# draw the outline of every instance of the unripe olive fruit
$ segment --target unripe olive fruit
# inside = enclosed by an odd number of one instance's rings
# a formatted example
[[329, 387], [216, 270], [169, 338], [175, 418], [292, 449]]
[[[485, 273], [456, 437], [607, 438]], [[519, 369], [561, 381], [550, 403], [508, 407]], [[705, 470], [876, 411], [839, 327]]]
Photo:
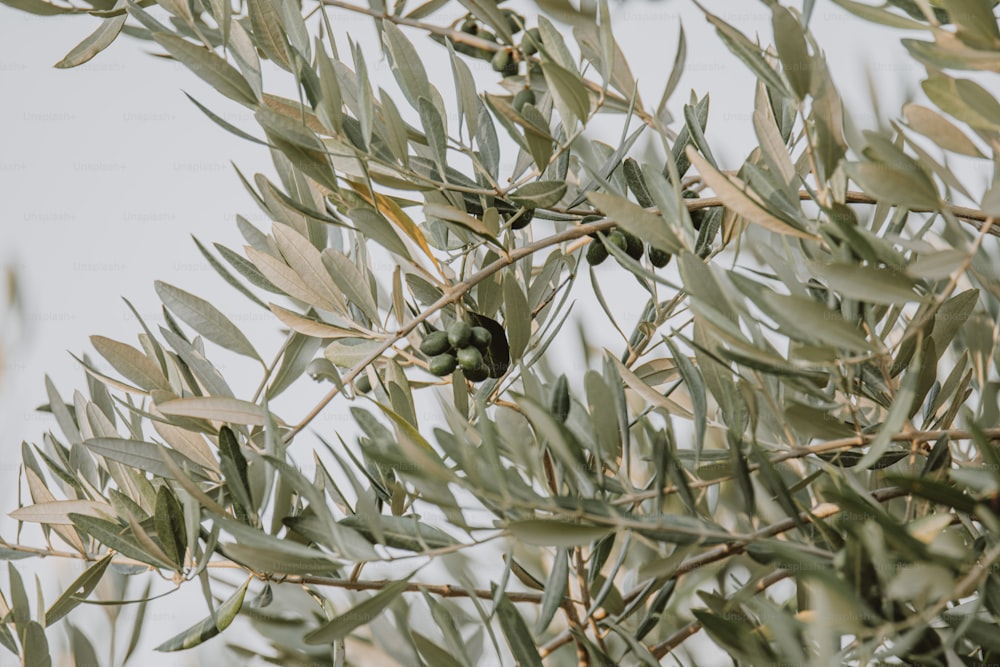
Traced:
[[483, 357], [480, 351], [474, 347], [470, 346], [458, 350], [457, 355], [457, 360], [460, 367], [465, 371], [470, 371], [479, 369], [483, 364]]
[[448, 352], [451, 347], [448, 337], [448, 333], [444, 331], [435, 331], [425, 337], [420, 345], [420, 351], [427, 356], [435, 356]]
[[526, 56], [530, 56], [538, 52], [538, 48], [542, 42], [540, 31], [537, 27], [528, 30], [523, 37], [521, 43], [521, 47], [522, 53]]
[[525, 21], [524, 16], [518, 14], [511, 10], [504, 10], [504, 14], [507, 20], [510, 32], [516, 34], [521, 31]]
[[568, 417], [570, 409], [570, 399], [567, 379], [565, 375], [561, 375], [558, 379], [554, 388], [550, 403], [550, 410], [553, 416], [559, 421], [564, 423]]
[[448, 341], [453, 348], [458, 349], [463, 348], [468, 346], [472, 335], [472, 327], [467, 322], [461, 321], [455, 321], [448, 327], [447, 334]]
[[453, 372], [457, 365], [457, 361], [456, 357], [447, 353], [435, 356], [430, 359], [428, 367], [429, 372], [436, 376], [441, 377], [447, 376]]
[[530, 104], [534, 105], [536, 102], [536, 97], [533, 91], [529, 88], [523, 88], [517, 92], [513, 99], [512, 105], [515, 110], [520, 113], [525, 105]]
[[489, 378], [489, 370], [485, 364], [482, 364], [481, 366], [475, 369], [463, 370], [464, 377], [471, 382], [479, 382]]
[[478, 33], [479, 27], [475, 20], [471, 18], [466, 18], [461, 25], [460, 30], [465, 33], [475, 35]]
[[518, 71], [518, 62], [513, 59], [510, 52], [505, 49], [496, 52], [493, 56], [491, 62], [492, 68], [496, 71], [502, 73], [504, 77], [516, 75]]
[[627, 231], [620, 231], [626, 240], [626, 252], [632, 259], [639, 260], [642, 256], [644, 252], [644, 243], [639, 237]]
[[519, 230], [527, 226], [533, 218], [534, 213], [533, 209], [524, 209], [511, 224], [511, 228], [515, 230]]
[[627, 251], [628, 246], [628, 242], [624, 234], [618, 230], [613, 230], [607, 237], [607, 242], [617, 247], [623, 251]]
[[492, 335], [486, 328], [477, 326], [472, 328], [471, 339], [472, 344], [481, 351], [485, 351], [490, 345], [492, 341]]
[[608, 251], [604, 245], [600, 240], [592, 240], [588, 246], [586, 257], [588, 263], [593, 266], [596, 266], [602, 263], [607, 259], [609, 254]]
[[648, 251], [648, 256], [651, 263], [655, 268], [661, 268], [665, 266], [670, 262], [672, 255], [666, 251], [652, 247], [650, 247]]
[[365, 394], [371, 391], [372, 385], [370, 380], [367, 374], [362, 374], [354, 381], [354, 385], [357, 392], [361, 394]]

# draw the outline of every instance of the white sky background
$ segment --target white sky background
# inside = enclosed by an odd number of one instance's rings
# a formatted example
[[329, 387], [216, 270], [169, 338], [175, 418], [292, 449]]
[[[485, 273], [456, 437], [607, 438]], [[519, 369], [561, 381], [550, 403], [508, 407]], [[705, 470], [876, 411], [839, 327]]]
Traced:
[[[90, 63], [74, 70], [56, 70], [51, 66], [97, 25], [90, 17], [33, 17], [0, 6], [0, 262], [15, 263], [27, 305], [24, 333], [0, 385], [0, 504], [5, 509], [0, 528], [8, 538], [14, 525], [4, 513], [15, 506], [20, 440], [36, 441], [55, 423], [32, 409], [46, 401], [42, 377], [48, 372], [66, 399], [84, 383], [82, 372], [66, 352], [89, 351], [88, 335], [99, 334], [134, 344], [140, 328], [120, 298], [125, 295], [152, 324], [159, 323], [159, 304], [151, 284], [159, 278], [214, 301], [247, 332], [264, 357], [271, 358], [279, 343], [276, 322], [219, 279], [191, 243], [191, 233], [207, 244], [217, 241], [238, 250], [244, 245], [234, 223], [238, 213], [266, 229], [267, 225], [232, 170], [230, 159], [248, 175], [261, 171], [276, 179], [266, 150], [222, 131], [187, 100], [182, 89], [244, 129], [256, 130], [248, 111], [223, 99], [181, 65], [149, 56], [156, 46], [124, 37]], [[688, 66], [669, 108], [678, 118], [691, 89], [713, 96], [707, 137], [724, 168], [736, 168], [755, 143], [751, 123], [753, 80], [748, 71], [723, 45], [689, 0], [652, 3], [630, 0], [611, 4], [616, 34], [637, 78], [647, 107], [655, 108], [673, 61], [680, 19], [688, 36]], [[873, 73], [883, 112], [898, 110], [905, 91], [917, 90], [922, 71], [906, 58], [894, 31], [874, 28], [846, 16], [828, 2], [819, 2], [811, 26], [827, 55], [848, 110], [862, 127], [874, 126], [864, 62]], [[204, 603], [195, 583], [174, 602], [153, 603], [142, 647], [144, 665], [198, 664], [213, 652], [157, 655], [150, 648], [204, 615]], [[746, 33], [770, 41], [770, 17], [763, 3], [708, 0], [703, 4]], [[370, 19], [335, 12], [336, 25], [350, 31], [365, 46], [370, 72], [390, 90], [395, 90], [388, 68], [377, 52]], [[208, 352], [241, 397], [251, 395], [259, 379], [255, 370], [216, 350]], [[427, 56], [432, 81], [450, 98], [453, 80], [442, 51], [411, 30], [408, 35]], [[307, 379], [302, 392], [291, 391], [275, 409], [286, 421], [298, 421], [319, 394]], [[589, 323], [605, 319], [601, 312], [579, 309], [592, 301], [581, 284], [577, 315]], [[626, 272], [609, 261], [601, 269], [607, 294]], [[341, 405], [317, 423], [327, 432], [337, 428], [347, 412]], [[617, 302], [626, 324], [643, 305]], [[568, 326], [566, 354], [575, 363], [580, 353]], [[620, 349], [620, 344], [604, 329], [594, 338]], [[487, 63], [473, 71], [495, 82]], [[57, 563], [45, 560], [42, 571], [49, 572]], [[46, 583], [49, 601], [58, 593]], [[265, 89], [276, 85], [265, 73]], [[11, 656], [3, 653], [0, 665], [9, 664]]]

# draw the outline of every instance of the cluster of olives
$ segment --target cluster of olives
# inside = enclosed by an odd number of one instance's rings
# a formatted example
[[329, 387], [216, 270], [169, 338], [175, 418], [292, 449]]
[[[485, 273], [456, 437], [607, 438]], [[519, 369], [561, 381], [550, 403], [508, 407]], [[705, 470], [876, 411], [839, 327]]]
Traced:
[[440, 378], [449, 375], [457, 368], [461, 368], [466, 379], [476, 383], [489, 377], [489, 368], [485, 358], [492, 340], [492, 335], [486, 328], [471, 325], [467, 322], [459, 320], [454, 322], [444, 331], [436, 331], [427, 335], [420, 344], [420, 351], [429, 357], [428, 371]]
[[[667, 265], [671, 258], [670, 253], [646, 244], [637, 236], [623, 229], [615, 228], [606, 235], [603, 242], [596, 234], [592, 234], [593, 240], [589, 243], [586, 254], [587, 261], [591, 266], [596, 266], [604, 262], [610, 254], [606, 244], [613, 245], [623, 251], [631, 258], [637, 261], [641, 259], [644, 254], [648, 255], [651, 264], [656, 268], [661, 268]], [[589, 222], [586, 218], [583, 222]]]
[[[623, 229], [615, 228], [608, 233], [602, 242], [596, 233], [590, 235], [594, 239], [587, 247], [586, 258], [589, 264], [595, 266], [604, 262], [610, 254], [606, 244], [613, 245], [623, 251], [634, 260], [640, 260], [645, 252], [654, 268], [662, 268], [670, 262], [672, 256], [669, 252], [644, 243], [640, 238]], [[694, 229], [700, 231], [708, 213], [706, 209], [690, 210], [690, 216]], [[692, 190], [684, 190], [681, 195], [686, 199], [699, 199], [699, 194]], [[599, 220], [600, 216], [589, 216], [582, 219], [583, 224]], [[641, 206], [647, 203], [640, 201]]]
[[[504, 199], [497, 197], [492, 200], [492, 204], [503, 218], [511, 221], [511, 229], [519, 230], [529, 225], [534, 216], [534, 210], [530, 208], [523, 209]], [[464, 199], [466, 213], [482, 220], [485, 211], [479, 196], [465, 192]]]
[[[520, 54], [515, 53], [515, 48], [504, 48], [495, 51], [477, 48], [463, 43], [454, 44], [455, 51], [474, 57], [489, 60], [494, 70], [500, 73], [505, 77], [518, 75], [521, 60], [538, 52], [541, 41], [541, 34], [537, 27], [526, 31], [520, 43]], [[460, 26], [461, 32], [472, 35], [490, 42], [498, 43], [497, 35], [487, 28], [480, 25], [473, 16], [469, 15], [463, 21]], [[503, 10], [511, 34], [517, 34], [522, 31], [525, 21], [525, 17], [511, 10]]]

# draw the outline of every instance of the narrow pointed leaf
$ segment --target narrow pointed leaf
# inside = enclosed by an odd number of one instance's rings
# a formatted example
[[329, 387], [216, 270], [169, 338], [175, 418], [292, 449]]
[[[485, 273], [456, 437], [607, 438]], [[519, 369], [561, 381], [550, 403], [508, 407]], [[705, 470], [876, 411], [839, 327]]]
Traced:
[[353, 630], [370, 622], [401, 595], [408, 588], [410, 576], [389, 584], [377, 593], [357, 605], [347, 612], [332, 619], [316, 629], [305, 635], [304, 639], [307, 644], [327, 644], [347, 637]]
[[207, 618], [156, 647], [156, 651], [169, 652], [183, 650], [197, 646], [221, 633], [231, 624], [238, 614], [241, 608], [251, 579], [249, 577], [241, 587], [234, 592], [232, 596], [219, 606], [214, 615]]

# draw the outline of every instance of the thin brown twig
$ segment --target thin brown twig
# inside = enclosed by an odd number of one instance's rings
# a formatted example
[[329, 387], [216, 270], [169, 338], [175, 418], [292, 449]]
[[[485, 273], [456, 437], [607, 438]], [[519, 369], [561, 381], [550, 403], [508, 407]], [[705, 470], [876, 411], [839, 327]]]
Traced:
[[[772, 457], [768, 460], [774, 464], [811, 455], [849, 449], [866, 445], [876, 438], [878, 434], [863, 434], [859, 435], [827, 441], [812, 445], [795, 447]], [[934, 430], [896, 433], [890, 436], [890, 441], [920, 443], [933, 441], [946, 436], [952, 440], [968, 440], [974, 436], [970, 431], [962, 429], [942, 429]], [[661, 490], [653, 489], [630, 494], [614, 499], [611, 503], [617, 505], [625, 505], [657, 497], [661, 494], [668, 495], [678, 493], [678, 487], [671, 485]], [[689, 482], [688, 486], [693, 489], [705, 488], [736, 479], [734, 474], [720, 476], [709, 480], [698, 480]], [[1000, 427], [981, 431], [989, 439], [1000, 439]], [[747, 468], [751, 473], [759, 469], [759, 464], [752, 464]]]
[[[966, 207], [947, 204], [947, 209], [951, 214], [965, 222], [984, 223], [989, 216], [983, 211]], [[684, 203], [691, 212], [707, 208], [724, 207], [724, 203], [719, 197], [706, 197], [698, 199], [685, 199]], [[880, 202], [866, 193], [856, 191], [848, 191], [845, 195], [846, 203], [875, 205]], [[568, 209], [560, 211], [569, 214], [589, 215], [594, 213], [594, 210], [582, 209]], [[812, 194], [805, 190], [801, 190], [798, 197], [802, 201], [814, 201]], [[933, 209], [916, 209], [909, 209], [916, 213], [932, 213], [937, 211]], [[1000, 228], [994, 226], [987, 232], [992, 235], [1000, 236]], [[649, 209], [650, 213], [659, 213], [654, 209]]]
[[[350, 580], [303, 575], [288, 575], [279, 579], [273, 579], [267, 575], [254, 573], [259, 579], [267, 581], [280, 581], [280, 583], [305, 584], [332, 587], [348, 590], [360, 591], [365, 590], [380, 590], [391, 584], [397, 583], [393, 580]], [[429, 584], [414, 582], [407, 585], [403, 592], [426, 592], [439, 597], [458, 598], [468, 598], [472, 597], [489, 600], [494, 598], [495, 592], [482, 589], [467, 589], [446, 584]], [[543, 596], [539, 593], [521, 592], [506, 592], [505, 596], [513, 602], [533, 603], [540, 604]]]

